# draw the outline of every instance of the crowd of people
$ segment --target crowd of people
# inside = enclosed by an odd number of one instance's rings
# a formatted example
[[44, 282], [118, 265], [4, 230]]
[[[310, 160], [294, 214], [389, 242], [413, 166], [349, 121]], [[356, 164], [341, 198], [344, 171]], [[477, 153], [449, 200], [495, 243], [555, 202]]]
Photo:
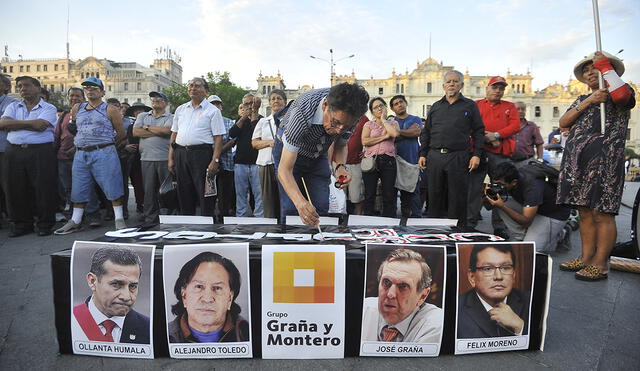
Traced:
[[[0, 79], [0, 148], [3, 203], [10, 225], [10, 236], [14, 237], [35, 231], [42, 236], [80, 231], [85, 223], [96, 227], [104, 220], [115, 220], [115, 229], [127, 228], [129, 180], [133, 186], [140, 223], [157, 223], [160, 213], [214, 216], [218, 223], [225, 216], [248, 216], [278, 218], [298, 214], [306, 225], [318, 225], [320, 215], [328, 215], [331, 189], [345, 190], [349, 214], [457, 219], [460, 228], [476, 228], [482, 206], [492, 210], [491, 221], [495, 234], [514, 240], [535, 240], [539, 251], [554, 250], [561, 238], [571, 207], [579, 210], [583, 255], [560, 266], [583, 279], [606, 279], [606, 260], [616, 237], [614, 217], [620, 206], [624, 168], [623, 150], [630, 109], [635, 106], [634, 91], [620, 79], [625, 67], [617, 57], [596, 53], [575, 65], [575, 77], [594, 91], [577, 99], [560, 119], [559, 133], [551, 133], [546, 147], [560, 146], [566, 148], [558, 179], [541, 176], [536, 161], [543, 162], [544, 142], [536, 124], [526, 119], [526, 104], [502, 100], [508, 81], [497, 75], [486, 84], [486, 97], [475, 102], [463, 96], [464, 75], [454, 69], [444, 73], [444, 96], [433, 104], [424, 120], [409, 114], [407, 97], [397, 94], [388, 103], [381, 97], [371, 97], [361, 85], [344, 83], [306, 92], [287, 104], [286, 92], [273, 89], [267, 98], [271, 114], [266, 118], [259, 114], [262, 99], [250, 93], [243, 96], [236, 121], [222, 116], [222, 98], [210, 94], [206, 79], [195, 77], [187, 83], [190, 100], [170, 114], [166, 94], [150, 91], [151, 107], [138, 103], [131, 106], [112, 98], [105, 100], [102, 80], [91, 76], [66, 92], [70, 110], [56, 114], [37, 78], [22, 76], [15, 78], [21, 101], [7, 96], [10, 80], [3, 74]], [[178, 205], [175, 210], [161, 209], [158, 194], [162, 182], [176, 180]], [[605, 103], [606, 121], [604, 135], [600, 131], [599, 103]], [[58, 212], [66, 210], [69, 218], [63, 226], [54, 230], [54, 224], [65, 217]], [[607, 80], [608, 88], [598, 89], [598, 72]], [[207, 193], [213, 181], [218, 195]]]

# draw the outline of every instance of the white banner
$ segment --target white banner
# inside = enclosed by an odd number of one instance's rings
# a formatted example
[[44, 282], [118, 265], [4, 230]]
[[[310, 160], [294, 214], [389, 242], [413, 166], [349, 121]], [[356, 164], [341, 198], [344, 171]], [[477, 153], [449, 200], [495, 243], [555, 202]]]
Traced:
[[75, 241], [73, 247], [71, 261], [70, 279], [71, 283], [71, 326], [73, 350], [74, 354], [130, 358], [153, 358], [152, 308], [153, 298], [153, 268], [155, 246], [111, 243]]
[[345, 247], [341, 245], [262, 245], [262, 357], [268, 359], [309, 359], [344, 358], [345, 316]]
[[249, 288], [249, 243], [222, 243], [216, 244], [167, 245], [163, 249], [163, 271], [165, 302], [167, 317], [167, 333], [170, 356], [174, 358], [252, 358], [251, 331], [251, 315]]

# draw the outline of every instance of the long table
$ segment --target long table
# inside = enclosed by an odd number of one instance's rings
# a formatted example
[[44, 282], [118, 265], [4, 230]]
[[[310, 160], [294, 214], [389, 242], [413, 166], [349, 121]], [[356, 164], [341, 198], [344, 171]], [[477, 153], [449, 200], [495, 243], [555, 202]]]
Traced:
[[[254, 357], [261, 357], [261, 246], [268, 244], [344, 244], [346, 251], [346, 334], [359, 334], [345, 337], [345, 356], [355, 356], [359, 354], [365, 272], [365, 262], [364, 239], [349, 241], [330, 240], [326, 241], [290, 241], [279, 238], [264, 237], [259, 239], [247, 239], [250, 245], [251, 305], [252, 344]], [[409, 242], [413, 244], [445, 245], [447, 249], [447, 285], [445, 295], [445, 314], [441, 354], [453, 354], [454, 348], [456, 312], [456, 284], [458, 275], [455, 242], [486, 242], [498, 237], [479, 233], [466, 234], [454, 227], [363, 227], [332, 226], [323, 228], [324, 233], [350, 233], [355, 236], [368, 234], [365, 230], [387, 230], [380, 235], [389, 242], [406, 240], [403, 235], [428, 235], [441, 237], [426, 237], [442, 239], [446, 235], [449, 239], [424, 242]], [[243, 238], [216, 237], [204, 240], [170, 239], [159, 238], [143, 240], [138, 237], [113, 237], [103, 236], [96, 241], [124, 243], [143, 243], [157, 246], [154, 262], [153, 322], [154, 354], [158, 356], [169, 356], [166, 334], [166, 322], [162, 271], [162, 249], [164, 245], [174, 244], [244, 242]], [[70, 317], [71, 288], [70, 277], [71, 245], [68, 249], [51, 254], [55, 318], [60, 354], [72, 354]], [[546, 325], [544, 318], [548, 307], [547, 296], [550, 268], [548, 255], [536, 253], [535, 274], [531, 313], [529, 350], [541, 349]], [[256, 232], [298, 234], [317, 234], [317, 229], [303, 226], [263, 225], [171, 225], [154, 226], [153, 231], [171, 232], [186, 231], [198, 231], [215, 232], [219, 234], [251, 235]]]

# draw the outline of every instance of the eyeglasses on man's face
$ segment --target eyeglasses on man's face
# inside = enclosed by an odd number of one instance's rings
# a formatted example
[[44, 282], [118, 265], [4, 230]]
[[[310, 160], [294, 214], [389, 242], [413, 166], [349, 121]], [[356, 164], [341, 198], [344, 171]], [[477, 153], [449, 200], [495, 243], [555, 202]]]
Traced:
[[476, 271], [480, 272], [483, 276], [487, 277], [492, 276], [495, 274], [496, 270], [499, 270], [502, 275], [512, 275], [514, 272], [514, 265], [510, 264], [505, 264], [507, 265], [495, 266], [484, 266], [476, 267]]

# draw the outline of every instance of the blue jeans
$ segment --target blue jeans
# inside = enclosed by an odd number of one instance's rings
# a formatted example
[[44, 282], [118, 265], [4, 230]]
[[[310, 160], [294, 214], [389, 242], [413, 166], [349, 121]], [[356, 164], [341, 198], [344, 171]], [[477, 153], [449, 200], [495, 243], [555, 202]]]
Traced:
[[71, 200], [75, 203], [84, 203], [90, 201], [91, 189], [94, 185], [94, 181], [99, 185], [108, 200], [112, 201], [117, 200], [123, 196], [123, 187], [120, 163], [116, 151], [115, 146], [112, 145], [92, 151], [76, 151], [74, 158], [72, 170], [72, 185]]
[[[304, 178], [313, 205], [320, 216], [327, 216], [329, 207], [329, 191], [331, 170], [330, 170], [327, 156], [325, 152], [317, 158], [313, 159], [302, 156], [298, 156], [293, 168], [293, 175], [302, 194], [306, 196], [302, 183], [301, 178]], [[281, 214], [282, 221], [288, 215], [298, 215], [296, 207], [286, 193], [280, 183], [278, 183], [281, 207]], [[283, 147], [281, 140], [276, 140], [272, 153], [274, 158], [277, 177], [278, 167], [281, 157]], [[277, 134], [278, 137], [282, 138], [282, 130], [278, 127]]]
[[258, 166], [254, 164], [253, 165], [241, 164], [235, 164], [234, 169], [234, 176], [236, 195], [236, 216], [240, 217], [244, 217], [248, 215], [248, 209], [249, 187], [250, 187], [254, 197], [255, 205], [253, 216], [258, 217], [263, 217], [264, 213], [262, 203], [262, 197]]

